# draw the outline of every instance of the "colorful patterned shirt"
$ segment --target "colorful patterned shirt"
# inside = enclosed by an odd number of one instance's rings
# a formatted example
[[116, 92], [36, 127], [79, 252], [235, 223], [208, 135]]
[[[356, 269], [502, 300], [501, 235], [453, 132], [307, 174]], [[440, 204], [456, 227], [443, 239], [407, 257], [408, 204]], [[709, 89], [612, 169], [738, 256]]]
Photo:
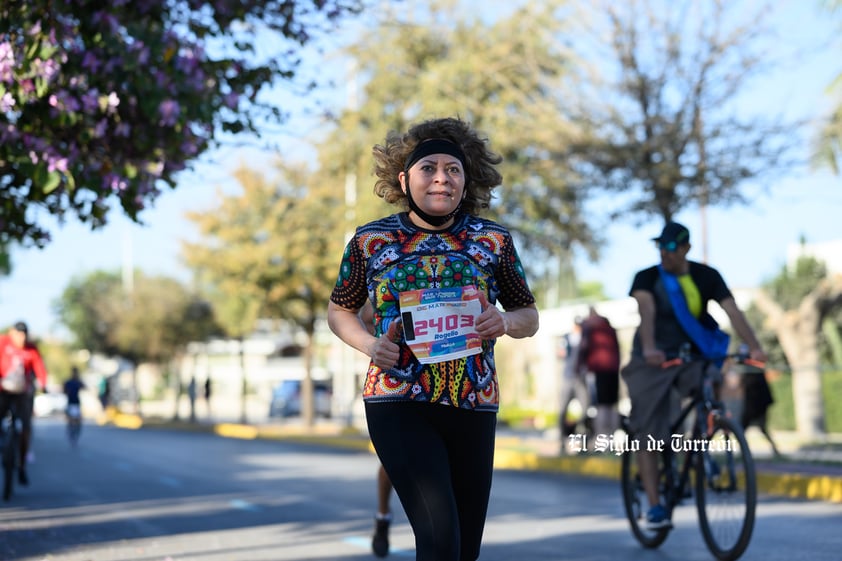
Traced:
[[[496, 222], [470, 215], [458, 215], [452, 227], [441, 231], [424, 230], [414, 225], [406, 213], [392, 215], [359, 227], [345, 249], [337, 281], [330, 300], [345, 309], [360, 310], [369, 300], [374, 306], [374, 325], [376, 337], [388, 332], [389, 323], [400, 318], [399, 295], [404, 291], [432, 288], [448, 288], [472, 285], [486, 294], [490, 303], [500, 302], [505, 309], [515, 309], [534, 304], [535, 300], [528, 285], [510, 233]], [[411, 400], [443, 404], [481, 411], [497, 411], [499, 402], [497, 377], [493, 351], [494, 341], [483, 340], [481, 354], [430, 364], [420, 364], [401, 336], [399, 360], [395, 367], [385, 371], [370, 363], [363, 390], [363, 398], [370, 402]]]

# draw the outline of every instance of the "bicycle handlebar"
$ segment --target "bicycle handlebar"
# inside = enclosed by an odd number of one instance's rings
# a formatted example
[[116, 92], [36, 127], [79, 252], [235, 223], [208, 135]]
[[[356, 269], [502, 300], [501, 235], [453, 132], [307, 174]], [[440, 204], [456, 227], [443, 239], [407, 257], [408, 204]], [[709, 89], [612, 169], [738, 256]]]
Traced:
[[724, 355], [715, 357], [705, 357], [700, 355], [690, 356], [678, 356], [667, 360], [661, 363], [661, 368], [666, 368], [698, 361], [706, 361], [710, 362], [719, 361], [723, 361], [732, 358], [738, 359], [738, 364], [743, 364], [761, 369], [765, 369], [766, 363], [762, 361], [755, 360], [743, 354], [734, 353]]

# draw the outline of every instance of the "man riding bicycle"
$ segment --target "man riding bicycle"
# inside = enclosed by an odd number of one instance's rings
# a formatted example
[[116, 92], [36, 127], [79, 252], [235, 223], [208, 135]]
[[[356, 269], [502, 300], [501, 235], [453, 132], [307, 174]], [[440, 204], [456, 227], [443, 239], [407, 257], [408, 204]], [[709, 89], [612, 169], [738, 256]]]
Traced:
[[72, 365], [71, 370], [71, 377], [65, 381], [63, 388], [67, 401], [66, 415], [71, 442], [75, 445], [78, 437], [81, 426], [81, 408], [80, 391], [87, 388], [83, 381], [82, 383], [78, 367]]
[[26, 471], [26, 463], [31, 437], [31, 426], [35, 389], [34, 377], [42, 388], [46, 388], [47, 374], [42, 358], [36, 346], [28, 340], [28, 329], [25, 323], [17, 322], [9, 329], [7, 334], [0, 336], [0, 420], [6, 415], [9, 409], [13, 404], [22, 426], [20, 444], [19, 481], [21, 485], [28, 485], [28, 477]]
[[[686, 396], [698, 388], [703, 374], [703, 363], [698, 361], [662, 368], [667, 359], [679, 356], [681, 349], [689, 347], [692, 355], [720, 359], [727, 353], [728, 339], [707, 311], [708, 301], [716, 301], [729, 317], [732, 327], [749, 347], [752, 360], [766, 361], [765, 353], [719, 272], [710, 266], [687, 260], [687, 254], [691, 248], [689, 229], [675, 222], [668, 222], [659, 236], [654, 239], [660, 252], [660, 264], [641, 270], [635, 276], [629, 293], [638, 303], [640, 323], [634, 337], [630, 362], [621, 370], [628, 389], [632, 407], [628, 420], [633, 434], [650, 436], [657, 440], [669, 440], [670, 424], [677, 418], [680, 397]], [[658, 452], [641, 450], [638, 456], [642, 483], [650, 506], [647, 516], [648, 529], [669, 528], [671, 524], [666, 508], [661, 504], [658, 487]], [[714, 361], [709, 363], [711, 377], [716, 384], [722, 377]]]

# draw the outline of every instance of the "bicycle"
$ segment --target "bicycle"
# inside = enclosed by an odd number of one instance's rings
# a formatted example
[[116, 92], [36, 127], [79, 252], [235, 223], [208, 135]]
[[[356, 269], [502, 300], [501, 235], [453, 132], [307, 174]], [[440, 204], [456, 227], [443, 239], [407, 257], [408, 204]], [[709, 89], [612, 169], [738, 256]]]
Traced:
[[71, 446], [75, 447], [77, 444], [81, 433], [82, 421], [81, 409], [79, 404], [69, 404], [66, 411], [67, 423], [67, 430], [68, 436]]
[[[694, 392], [671, 427], [671, 439], [659, 450], [659, 494], [671, 520], [674, 509], [684, 500], [695, 494], [699, 524], [705, 543], [712, 554], [721, 561], [734, 561], [744, 553], [750, 541], [754, 526], [757, 495], [755, 466], [741, 426], [729, 417], [722, 404], [714, 395], [713, 385], [706, 371], [713, 359], [694, 358], [684, 355], [664, 363], [664, 368], [701, 360], [703, 369], [699, 390]], [[622, 426], [629, 438], [630, 445], [622, 457], [621, 483], [625, 511], [635, 538], [646, 548], [658, 548], [666, 539], [672, 526], [651, 530], [644, 527], [648, 503], [639, 472], [637, 457], [640, 447], [630, 430], [627, 417], [622, 417]], [[692, 420], [688, 441], [684, 423]], [[691, 471], [695, 477], [691, 491]]]
[[4, 472], [3, 493], [3, 500], [8, 501], [11, 497], [15, 475], [18, 471], [18, 463], [20, 452], [20, 435], [22, 428], [20, 419], [17, 414], [15, 403], [11, 402], [7, 413], [0, 422], [0, 439], [2, 439], [2, 445], [0, 445], [0, 454], [2, 457], [2, 464]]

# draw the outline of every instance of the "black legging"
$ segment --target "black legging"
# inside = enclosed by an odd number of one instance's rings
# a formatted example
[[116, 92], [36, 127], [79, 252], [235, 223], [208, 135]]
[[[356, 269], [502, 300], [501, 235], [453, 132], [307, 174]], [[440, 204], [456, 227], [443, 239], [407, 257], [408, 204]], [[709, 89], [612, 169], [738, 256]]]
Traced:
[[491, 488], [496, 421], [496, 413], [463, 410], [442, 404], [407, 402], [367, 403], [365, 407], [370, 437], [381, 462], [387, 472], [414, 532], [416, 544], [416, 561], [474, 561], [478, 559]]

